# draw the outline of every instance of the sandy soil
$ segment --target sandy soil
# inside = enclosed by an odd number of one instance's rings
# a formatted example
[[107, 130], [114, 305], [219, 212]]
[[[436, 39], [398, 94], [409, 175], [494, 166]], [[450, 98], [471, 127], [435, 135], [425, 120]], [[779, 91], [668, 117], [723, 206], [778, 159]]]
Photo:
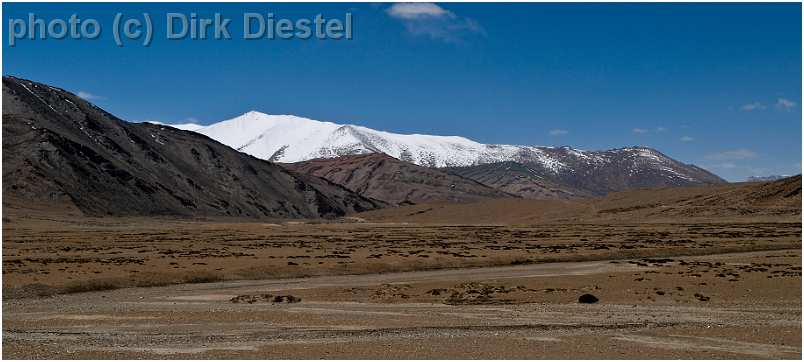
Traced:
[[[91, 219], [4, 219], [3, 277], [3, 358], [801, 358], [801, 223], [699, 223], [532, 225], [472, 225], [263, 223], [219, 220]], [[596, 304], [577, 303], [583, 293], [600, 298]]]
[[[134, 288], [56, 296], [50, 298], [5, 300], [3, 306], [3, 358], [474, 358], [801, 358], [800, 250], [775, 251], [672, 258], [552, 263], [498, 267], [341, 276], [326, 276], [258, 281], [239, 281], [146, 288]], [[577, 304], [578, 295], [592, 293], [601, 300], [595, 304]], [[267, 295], [300, 298], [295, 304], [261, 297]]]

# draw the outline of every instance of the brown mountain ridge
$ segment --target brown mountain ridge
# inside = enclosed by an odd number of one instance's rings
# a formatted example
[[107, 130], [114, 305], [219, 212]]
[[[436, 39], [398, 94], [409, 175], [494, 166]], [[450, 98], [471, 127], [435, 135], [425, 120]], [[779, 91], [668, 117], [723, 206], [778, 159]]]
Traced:
[[491, 200], [468, 204], [431, 203], [398, 208], [369, 211], [357, 215], [370, 221], [439, 224], [506, 224], [569, 223], [597, 223], [688, 222], [692, 221], [713, 222], [735, 221], [744, 222], [800, 222], [802, 209], [801, 198], [802, 179], [800, 175], [772, 182], [758, 183], [740, 183], [679, 187], [652, 188], [615, 192], [603, 197], [569, 200], [539, 200], [517, 199]]
[[479, 182], [446, 172], [440, 169], [425, 167], [402, 161], [381, 153], [353, 155], [327, 159], [319, 159], [283, 165], [289, 169], [301, 173], [324, 178], [330, 181], [343, 186], [363, 196], [397, 205], [415, 204], [431, 202], [470, 202], [496, 198], [511, 198], [516, 196], [483, 184]]

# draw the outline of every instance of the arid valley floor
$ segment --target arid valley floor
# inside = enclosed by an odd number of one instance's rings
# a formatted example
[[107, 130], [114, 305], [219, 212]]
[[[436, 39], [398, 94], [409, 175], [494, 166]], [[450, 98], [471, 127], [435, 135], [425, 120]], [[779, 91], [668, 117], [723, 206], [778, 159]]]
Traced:
[[[776, 222], [714, 221], [635, 223], [551, 223], [524, 225], [477, 224], [467, 225], [374, 221], [318, 223], [292, 222], [263, 223], [219, 220], [73, 219], [29, 217], [4, 219], [3, 278], [3, 358], [788, 358], [801, 358], [801, 223], [788, 220]], [[596, 304], [578, 304], [578, 296], [589, 293], [600, 299]]]
[[[306, 137], [309, 123], [349, 142], [317, 146], [291, 165], [272, 162], [308, 141], [254, 156], [200, 133], [147, 122], [129, 123], [64, 89], [15, 77], [3, 76], [2, 357], [12, 359], [174, 358], [179, 359], [250, 358], [363, 359], [550, 358], [554, 359], [801, 358], [801, 175], [763, 182], [729, 183], [701, 167], [680, 162], [646, 146], [587, 152], [567, 147], [485, 145], [457, 137], [402, 135], [397, 137], [429, 140], [414, 159], [406, 142], [396, 144], [400, 153], [382, 151], [386, 132], [359, 133], [356, 127], [249, 112], [227, 124], [245, 139], [284, 138], [286, 128]], [[444, 160], [435, 163], [433, 150], [443, 150]], [[313, 160], [316, 155], [341, 157]]]

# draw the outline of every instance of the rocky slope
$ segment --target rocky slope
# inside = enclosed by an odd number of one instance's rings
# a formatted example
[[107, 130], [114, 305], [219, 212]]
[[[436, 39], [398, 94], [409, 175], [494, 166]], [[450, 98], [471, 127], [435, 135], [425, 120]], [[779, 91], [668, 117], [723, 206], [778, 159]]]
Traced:
[[[801, 197], [802, 180], [800, 175], [772, 182], [758, 183], [742, 183], [632, 190], [612, 193], [604, 197], [569, 200], [538, 200], [508, 199], [488, 200], [470, 204], [445, 204], [441, 203], [414, 205], [366, 212], [357, 215], [370, 221], [387, 222], [464, 224], [483, 223], [489, 224], [590, 223], [610, 222], [619, 223], [673, 223], [696, 222], [714, 223], [733, 222], [783, 222], [800, 223], [802, 210]], [[775, 230], [772, 225], [767, 230]]]
[[[557, 170], [545, 166], [541, 161], [525, 157], [510, 162], [453, 168], [448, 168], [450, 172], [487, 184], [500, 187], [504, 190], [524, 197], [546, 199], [574, 196], [604, 195], [611, 192], [642, 188], [650, 188], [672, 186], [688, 186], [725, 183], [725, 181], [703, 169], [676, 161], [653, 149], [644, 147], [635, 147], [598, 151], [580, 151], [567, 147], [546, 148], [542, 151], [560, 166]], [[540, 190], [545, 188], [549, 191]]]
[[471, 179], [505, 192], [529, 199], [569, 199], [590, 196], [589, 192], [560, 185], [550, 181], [539, 172], [518, 162], [509, 161], [505, 162], [486, 164], [474, 166], [446, 168], [442, 169], [450, 173]]
[[284, 165], [289, 169], [302, 173], [324, 178], [343, 186], [364, 196], [397, 205], [412, 204], [441, 201], [448, 202], [467, 202], [493, 198], [510, 197], [514, 196], [466, 178], [448, 173], [438, 169], [424, 167], [398, 160], [385, 154], [368, 154], [347, 156], [329, 159], [319, 159]]
[[381, 202], [367, 199], [326, 180], [306, 175], [297, 175], [278, 166], [238, 152], [203, 135], [160, 125], [127, 123], [70, 93], [58, 88], [13, 77], [3, 77], [3, 210], [19, 210], [34, 206], [74, 208], [86, 215], [159, 215], [262, 217], [328, 217], [377, 208]]
[[637, 219], [645, 217], [690, 217], [758, 216], [769, 215], [801, 215], [801, 175], [770, 182], [743, 183], [679, 188], [647, 189], [613, 193], [601, 199], [596, 205], [600, 215], [612, 215]]

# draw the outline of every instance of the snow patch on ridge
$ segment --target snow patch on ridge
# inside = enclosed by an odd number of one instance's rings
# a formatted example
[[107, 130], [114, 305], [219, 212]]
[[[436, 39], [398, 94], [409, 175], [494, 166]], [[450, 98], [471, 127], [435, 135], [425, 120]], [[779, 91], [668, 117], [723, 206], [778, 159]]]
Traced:
[[157, 121], [152, 121], [148, 120], [150, 121], [144, 121], [142, 122], [149, 123], [159, 125], [168, 126], [179, 129], [184, 130], [193, 131], [197, 131], [201, 129], [207, 127], [202, 125], [191, 123], [177, 124], [173, 124], [165, 123]]

